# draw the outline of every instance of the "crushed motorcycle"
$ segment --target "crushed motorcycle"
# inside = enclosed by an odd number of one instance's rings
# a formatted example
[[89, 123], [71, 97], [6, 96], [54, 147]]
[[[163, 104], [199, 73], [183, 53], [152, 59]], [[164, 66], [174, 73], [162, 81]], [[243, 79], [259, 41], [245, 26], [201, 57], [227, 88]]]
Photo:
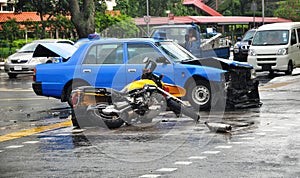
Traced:
[[193, 108], [185, 104], [180, 98], [186, 95], [186, 90], [179, 86], [162, 82], [163, 75], [157, 75], [153, 73], [159, 61], [148, 58], [144, 59], [145, 66], [141, 79], [131, 82], [120, 91], [112, 88], [96, 88], [89, 86], [85, 86], [79, 87], [72, 91], [71, 98], [72, 96], [73, 110], [73, 125], [75, 121], [78, 126], [83, 127], [92, 125], [95, 126], [107, 127], [110, 129], [118, 128], [125, 124], [129, 125], [133, 123], [151, 123], [154, 118], [164, 111], [171, 111], [178, 117], [184, 115], [191, 118], [196, 121], [200, 120], [200, 115], [195, 112]]

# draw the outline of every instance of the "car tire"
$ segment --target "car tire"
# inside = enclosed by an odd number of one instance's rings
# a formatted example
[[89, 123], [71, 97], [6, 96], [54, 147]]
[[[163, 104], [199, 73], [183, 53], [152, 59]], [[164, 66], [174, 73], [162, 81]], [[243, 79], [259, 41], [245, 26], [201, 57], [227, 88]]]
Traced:
[[17, 76], [17, 74], [12, 73], [8, 73], [9, 78], [16, 78]]
[[71, 93], [73, 89], [83, 86], [87, 86], [88, 84], [84, 82], [80, 81], [73, 81], [67, 88], [65, 94], [66, 100], [71, 107], [72, 107], [73, 104], [72, 103]]
[[193, 82], [190, 82], [187, 88], [187, 98], [189, 102], [197, 111], [202, 110], [206, 110], [210, 108], [211, 107], [212, 95], [211, 88], [209, 82], [205, 80], [197, 80]]
[[289, 61], [287, 68], [287, 70], [285, 72], [286, 75], [291, 75], [293, 71], [293, 65], [292, 61]]

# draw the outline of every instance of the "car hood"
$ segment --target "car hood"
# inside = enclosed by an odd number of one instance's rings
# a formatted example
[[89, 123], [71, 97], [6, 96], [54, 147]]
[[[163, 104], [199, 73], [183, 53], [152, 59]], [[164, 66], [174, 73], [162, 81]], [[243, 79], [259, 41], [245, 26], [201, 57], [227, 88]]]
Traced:
[[42, 43], [44, 44], [39, 44], [36, 48], [33, 54], [33, 57], [61, 57], [65, 59], [69, 59], [77, 49], [77, 48], [72, 45], [65, 43]]
[[32, 58], [32, 54], [34, 53], [29, 52], [31, 53], [27, 52], [23, 53], [24, 52], [19, 52], [15, 53], [9, 56], [9, 59], [12, 60], [29, 60]]
[[253, 66], [247, 63], [235, 61], [230, 60], [226, 59], [219, 58], [213, 57], [209, 58], [202, 58], [195, 60], [189, 60], [183, 61], [180, 63], [185, 64], [198, 65], [212, 67], [225, 70], [228, 70], [236, 68], [245, 68], [252, 69], [253, 67]]

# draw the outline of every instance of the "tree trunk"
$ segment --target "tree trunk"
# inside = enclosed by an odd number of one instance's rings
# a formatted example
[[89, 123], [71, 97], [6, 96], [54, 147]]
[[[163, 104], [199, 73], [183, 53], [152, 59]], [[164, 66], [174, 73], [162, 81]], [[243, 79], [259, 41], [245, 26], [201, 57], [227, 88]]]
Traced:
[[95, 7], [94, 0], [83, 0], [82, 7], [79, 6], [78, 0], [68, 0], [69, 2], [71, 14], [71, 20], [75, 27], [79, 38], [86, 38], [89, 36], [87, 35], [95, 32], [95, 24], [94, 20], [95, 16]]

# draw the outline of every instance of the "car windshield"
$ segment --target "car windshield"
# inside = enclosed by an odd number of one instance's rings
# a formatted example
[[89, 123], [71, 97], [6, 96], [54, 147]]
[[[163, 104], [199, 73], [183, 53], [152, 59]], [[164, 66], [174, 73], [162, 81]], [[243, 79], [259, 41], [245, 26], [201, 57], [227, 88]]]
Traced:
[[253, 39], [252, 44], [254, 46], [258, 46], [275, 45], [284, 45], [288, 43], [289, 39], [289, 31], [287, 30], [266, 30], [264, 31], [258, 31], [255, 35]]
[[186, 60], [191, 60], [198, 59], [190, 53], [181, 46], [174, 42], [168, 41], [170, 42], [160, 42], [155, 44], [168, 55], [172, 60], [176, 62], [180, 62]]
[[252, 39], [254, 35], [255, 31], [256, 30], [250, 30], [252, 31], [248, 31], [245, 35], [242, 41], [245, 41], [246, 42]]
[[25, 52], [34, 52], [35, 48], [37, 47], [38, 43], [29, 43], [25, 45], [17, 52], [27, 53]]

